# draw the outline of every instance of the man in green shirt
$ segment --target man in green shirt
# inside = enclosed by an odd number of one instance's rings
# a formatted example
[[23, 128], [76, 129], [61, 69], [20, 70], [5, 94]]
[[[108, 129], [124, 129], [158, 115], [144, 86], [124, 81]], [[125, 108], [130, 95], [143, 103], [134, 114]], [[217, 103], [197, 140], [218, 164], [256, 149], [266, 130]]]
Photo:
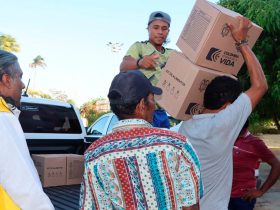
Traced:
[[[121, 71], [134, 70], [138, 69], [142, 71], [146, 77], [150, 80], [153, 85], [156, 85], [159, 79], [162, 70], [169, 56], [173, 49], [164, 48], [163, 46], [166, 41], [169, 31], [171, 19], [168, 14], [160, 11], [157, 11], [150, 14], [148, 25], [147, 29], [149, 34], [149, 40], [140, 42], [135, 42], [128, 50], [120, 66]], [[163, 109], [158, 108], [154, 113], [154, 117], [153, 124], [154, 127], [160, 127], [169, 128], [170, 126], [167, 114]]]

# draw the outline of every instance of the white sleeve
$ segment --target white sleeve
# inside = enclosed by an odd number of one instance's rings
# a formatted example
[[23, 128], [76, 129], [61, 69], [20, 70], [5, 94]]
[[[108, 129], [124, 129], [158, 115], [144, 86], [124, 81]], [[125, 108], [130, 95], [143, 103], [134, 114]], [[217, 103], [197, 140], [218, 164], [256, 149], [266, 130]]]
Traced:
[[1, 150], [0, 157], [0, 183], [15, 203], [23, 210], [55, 210], [51, 202], [47, 196], [43, 191], [42, 186], [34, 176], [33, 170], [36, 170], [34, 165], [30, 164], [30, 156], [23, 155], [27, 152], [25, 151], [20, 151], [25, 148], [18, 146], [17, 142], [23, 133], [21, 134], [14, 132], [10, 132], [9, 124], [12, 123], [6, 121], [2, 118], [0, 121], [0, 146]]
[[235, 141], [246, 121], [250, 115], [252, 111], [252, 107], [250, 99], [245, 93], [242, 93], [234, 102], [221, 111], [215, 116], [216, 118], [216, 122], [218, 122], [222, 123], [221, 126], [222, 126], [224, 131], [226, 131], [229, 138], [230, 139], [232, 139], [232, 141], [228, 143], [234, 144]]

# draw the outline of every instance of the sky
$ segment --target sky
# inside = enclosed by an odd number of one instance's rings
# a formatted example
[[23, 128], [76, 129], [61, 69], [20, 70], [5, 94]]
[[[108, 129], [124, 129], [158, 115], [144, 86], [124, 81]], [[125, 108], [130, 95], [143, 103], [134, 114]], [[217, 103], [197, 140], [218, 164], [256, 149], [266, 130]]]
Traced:
[[[0, 30], [0, 34], [8, 34], [15, 37], [22, 50], [18, 53], [14, 53], [19, 57], [19, 62], [24, 73], [23, 82], [27, 85], [28, 79], [31, 78], [30, 88], [40, 90], [48, 94], [50, 90], [56, 90], [61, 91], [66, 94], [75, 101], [78, 107], [84, 103], [95, 98], [106, 98], [110, 84], [113, 78], [119, 71], [119, 66], [128, 48], [136, 41], [143, 41], [148, 39], [147, 24], [150, 13], [157, 11], [163, 11], [167, 13], [171, 16], [171, 24], [169, 36], [169, 42], [166, 47], [177, 49], [176, 44], [178, 38], [196, 0], [149, 0], [121, 0], [117, 1], [113, 0], [6, 0], [0, 0], [0, 21], [1, 25]], [[36, 69], [36, 73], [28, 66], [38, 54], [42, 56], [47, 64], [47, 68], [40, 68]], [[123, 44], [117, 52], [112, 52], [111, 47], [106, 45], [110, 42]], [[209, 0], [213, 2], [218, 2], [215, 0]]]

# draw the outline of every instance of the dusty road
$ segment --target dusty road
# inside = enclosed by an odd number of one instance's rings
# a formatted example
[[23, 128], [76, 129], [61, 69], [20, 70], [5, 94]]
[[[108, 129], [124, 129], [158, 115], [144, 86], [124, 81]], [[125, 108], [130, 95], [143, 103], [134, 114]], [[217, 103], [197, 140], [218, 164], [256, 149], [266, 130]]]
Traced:
[[[278, 179], [278, 180], [274, 186], [263, 196], [257, 200], [257, 204], [256, 205], [255, 210], [280, 210], [280, 179]], [[260, 136], [265, 142], [268, 147], [277, 155], [278, 159], [280, 159], [280, 135], [262, 135], [264, 136]], [[267, 164], [261, 164], [260, 171], [260, 176], [262, 180], [263, 182], [268, 175], [270, 168]]]

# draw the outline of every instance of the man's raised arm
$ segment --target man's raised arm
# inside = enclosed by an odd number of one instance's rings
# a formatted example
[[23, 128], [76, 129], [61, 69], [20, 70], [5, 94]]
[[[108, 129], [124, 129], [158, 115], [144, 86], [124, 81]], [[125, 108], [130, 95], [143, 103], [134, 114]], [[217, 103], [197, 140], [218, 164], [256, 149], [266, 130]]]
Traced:
[[251, 85], [249, 89], [245, 92], [249, 97], [251, 101], [252, 107], [253, 110], [266, 92], [268, 88], [267, 82], [262, 68], [257, 58], [248, 45], [246, 39], [247, 33], [252, 25], [251, 21], [244, 17], [238, 17], [239, 21], [239, 27], [237, 28], [230, 24], [229, 25], [233, 37], [236, 42], [239, 43], [240, 50], [247, 66], [248, 71], [250, 78]]

